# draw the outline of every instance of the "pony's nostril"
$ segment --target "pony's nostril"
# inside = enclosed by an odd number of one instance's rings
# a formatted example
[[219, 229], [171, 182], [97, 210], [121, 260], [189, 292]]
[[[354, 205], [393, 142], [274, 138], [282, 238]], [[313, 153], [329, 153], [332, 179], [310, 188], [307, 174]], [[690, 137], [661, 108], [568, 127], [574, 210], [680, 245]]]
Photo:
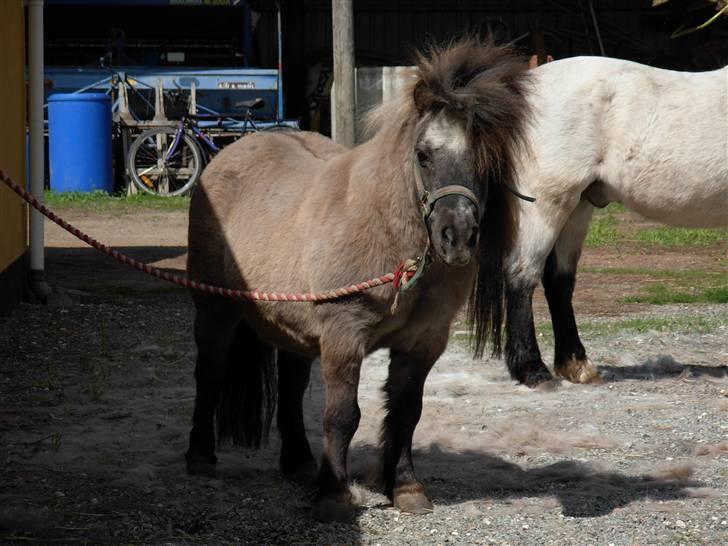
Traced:
[[478, 239], [478, 233], [479, 231], [477, 226], [474, 226], [472, 229], [470, 238], [468, 240], [468, 246], [473, 248], [476, 244]]
[[448, 244], [453, 245], [454, 243], [454, 236], [453, 231], [451, 227], [445, 227], [442, 231], [442, 237], [444, 241]]

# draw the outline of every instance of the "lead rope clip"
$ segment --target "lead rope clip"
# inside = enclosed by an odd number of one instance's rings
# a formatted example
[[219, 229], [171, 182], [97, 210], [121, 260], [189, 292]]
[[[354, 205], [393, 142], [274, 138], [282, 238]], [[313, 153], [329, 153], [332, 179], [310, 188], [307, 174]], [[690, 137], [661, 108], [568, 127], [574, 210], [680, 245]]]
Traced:
[[394, 273], [393, 285], [396, 291], [394, 299], [390, 309], [391, 314], [394, 315], [398, 308], [400, 295], [414, 286], [423, 274], [429, 259], [429, 242], [423, 254], [415, 260], [410, 259], [403, 262], [398, 266]]

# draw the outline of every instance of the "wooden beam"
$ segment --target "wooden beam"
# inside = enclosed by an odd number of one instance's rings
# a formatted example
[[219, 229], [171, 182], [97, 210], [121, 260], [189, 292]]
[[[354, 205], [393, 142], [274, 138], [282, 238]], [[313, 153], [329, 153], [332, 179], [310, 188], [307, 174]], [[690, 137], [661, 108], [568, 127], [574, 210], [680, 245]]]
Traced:
[[335, 94], [334, 98], [335, 130], [333, 137], [336, 142], [351, 148], [355, 143], [355, 117], [356, 113], [355, 92], [355, 74], [353, 15], [353, 0], [332, 0], [333, 57], [334, 61], [334, 76]]

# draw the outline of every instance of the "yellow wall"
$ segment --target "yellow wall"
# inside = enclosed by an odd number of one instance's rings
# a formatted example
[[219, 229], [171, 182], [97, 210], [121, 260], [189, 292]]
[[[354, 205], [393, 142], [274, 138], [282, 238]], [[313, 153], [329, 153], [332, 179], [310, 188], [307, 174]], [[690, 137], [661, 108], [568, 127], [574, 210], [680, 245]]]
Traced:
[[[25, 135], [24, 18], [22, 0], [1, 0], [0, 5], [0, 169], [20, 184], [25, 184]], [[27, 208], [18, 197], [5, 184], [0, 182], [0, 273], [25, 252], [27, 245]]]

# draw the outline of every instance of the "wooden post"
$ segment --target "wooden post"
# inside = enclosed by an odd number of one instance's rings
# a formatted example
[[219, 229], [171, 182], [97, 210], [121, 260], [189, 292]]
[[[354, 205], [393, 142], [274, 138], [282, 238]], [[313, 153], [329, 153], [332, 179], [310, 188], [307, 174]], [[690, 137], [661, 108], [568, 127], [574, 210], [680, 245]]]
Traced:
[[334, 99], [335, 129], [333, 137], [336, 142], [351, 148], [355, 143], [355, 116], [356, 112], [355, 93], [355, 75], [353, 16], [353, 0], [332, 0], [333, 57], [334, 61], [334, 76], [335, 94]]

